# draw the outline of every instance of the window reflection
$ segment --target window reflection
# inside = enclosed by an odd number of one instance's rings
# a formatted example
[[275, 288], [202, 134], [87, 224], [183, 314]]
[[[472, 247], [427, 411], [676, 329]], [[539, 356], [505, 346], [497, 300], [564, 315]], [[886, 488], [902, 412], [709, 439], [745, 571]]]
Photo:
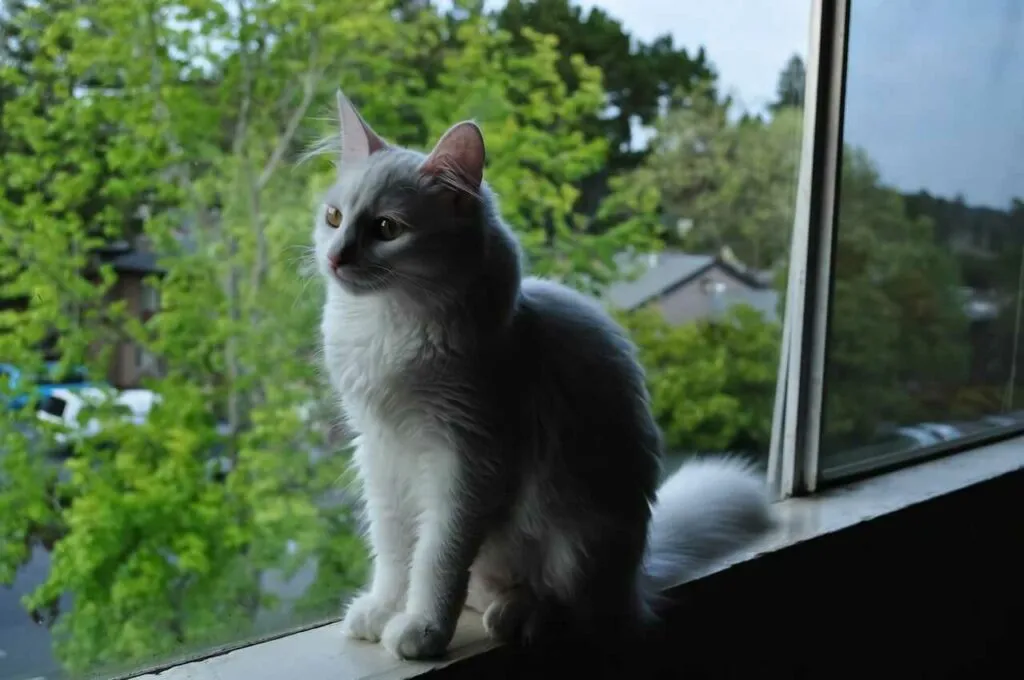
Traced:
[[1024, 422], [1024, 396], [1019, 373], [1024, 230], [1024, 52], [1019, 39], [1024, 33], [1020, 4], [1003, 0], [937, 0], [926, 4], [856, 0], [851, 8], [844, 141], [829, 339], [822, 468], [835, 476], [900, 458], [910, 453]]

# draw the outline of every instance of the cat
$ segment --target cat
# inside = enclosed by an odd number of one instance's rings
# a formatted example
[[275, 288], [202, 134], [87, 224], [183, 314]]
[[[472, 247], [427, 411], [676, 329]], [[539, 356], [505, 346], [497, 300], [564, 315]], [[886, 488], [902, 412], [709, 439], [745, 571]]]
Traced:
[[484, 179], [485, 148], [482, 130], [470, 120], [451, 126], [428, 154], [392, 145], [376, 134], [340, 90], [337, 178], [315, 214], [313, 251], [327, 289], [321, 325], [325, 369], [355, 440], [353, 459], [362, 486], [373, 564], [371, 585], [347, 604], [340, 628], [347, 637], [378, 642], [400, 659], [427, 659], [445, 654], [463, 606], [482, 612], [486, 633], [504, 643], [527, 644], [571, 633], [581, 639], [617, 639], [656, 621], [661, 592], [761, 535], [775, 524], [762, 476], [738, 458], [705, 457], [686, 463], [658, 489], [662, 444], [634, 344], [597, 301], [558, 283], [523, 275], [521, 246], [499, 215], [497, 199]]

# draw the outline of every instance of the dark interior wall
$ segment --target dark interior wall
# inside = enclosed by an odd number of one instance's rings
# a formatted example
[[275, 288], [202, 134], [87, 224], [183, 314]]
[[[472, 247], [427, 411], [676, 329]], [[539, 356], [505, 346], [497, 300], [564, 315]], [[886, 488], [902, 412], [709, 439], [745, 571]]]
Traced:
[[644, 649], [619, 650], [617, 663], [601, 649], [527, 655], [502, 650], [440, 672], [446, 677], [489, 678], [770, 678], [993, 678], [1022, 676], [1024, 622], [1024, 472], [1017, 472], [870, 522], [744, 563], [681, 589], [680, 602], [666, 621], [663, 640], [649, 641]]
[[670, 635], [680, 649], [702, 650], [682, 665], [688, 677], [752, 677], [766, 673], [788, 677], [815, 678], [856, 677], [1008, 677], [1020, 674], [1024, 595], [1024, 473], [1017, 472], [739, 566], [689, 588], [691, 604], [676, 611]]

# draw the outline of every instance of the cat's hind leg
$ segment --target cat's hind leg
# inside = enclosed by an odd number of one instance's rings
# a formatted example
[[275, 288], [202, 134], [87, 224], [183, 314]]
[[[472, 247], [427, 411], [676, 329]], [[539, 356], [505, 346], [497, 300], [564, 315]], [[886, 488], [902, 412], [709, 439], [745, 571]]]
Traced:
[[498, 597], [499, 593], [492, 589], [482, 578], [471, 571], [470, 581], [469, 582], [465, 607], [480, 614], [485, 613], [488, 608]]

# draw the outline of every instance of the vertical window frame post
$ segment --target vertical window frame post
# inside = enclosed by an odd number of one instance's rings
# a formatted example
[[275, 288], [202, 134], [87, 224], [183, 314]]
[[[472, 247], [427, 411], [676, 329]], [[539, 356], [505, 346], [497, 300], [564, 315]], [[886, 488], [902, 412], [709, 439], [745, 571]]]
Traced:
[[810, 43], [804, 99], [802, 144], [786, 294], [786, 302], [773, 419], [769, 464], [769, 483], [778, 499], [813, 493], [817, 487], [825, 389], [825, 364], [832, 279], [843, 142], [843, 120], [847, 59], [850, 0], [813, 0]]

